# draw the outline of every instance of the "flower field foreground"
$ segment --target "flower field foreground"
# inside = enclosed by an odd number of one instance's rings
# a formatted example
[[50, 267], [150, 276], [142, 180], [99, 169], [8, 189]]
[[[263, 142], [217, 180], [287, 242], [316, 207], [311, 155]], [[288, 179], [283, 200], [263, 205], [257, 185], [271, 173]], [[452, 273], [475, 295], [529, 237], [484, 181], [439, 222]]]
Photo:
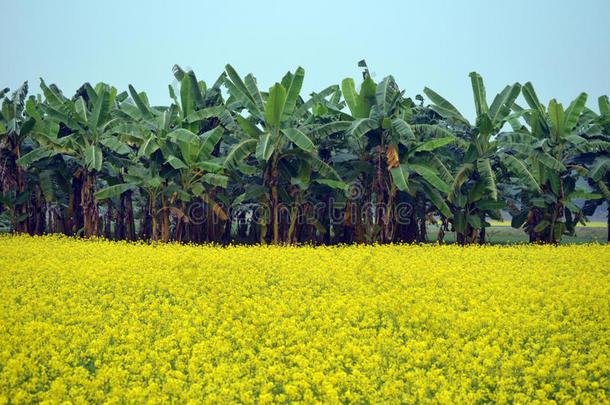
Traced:
[[425, 402], [455, 403], [506, 402], [608, 403], [610, 397], [610, 246], [592, 245], [550, 247], [532, 246], [459, 247], [455, 246], [229, 247], [131, 244], [57, 237], [0, 236], [0, 402], [159, 402], [195, 403], [268, 402]]

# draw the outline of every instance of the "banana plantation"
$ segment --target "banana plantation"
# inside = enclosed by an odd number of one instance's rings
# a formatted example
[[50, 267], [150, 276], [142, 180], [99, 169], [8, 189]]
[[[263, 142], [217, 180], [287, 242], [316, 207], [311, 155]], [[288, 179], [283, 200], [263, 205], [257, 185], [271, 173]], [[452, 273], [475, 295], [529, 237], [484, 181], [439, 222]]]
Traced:
[[242, 76], [229, 64], [215, 82], [200, 81], [192, 71], [174, 65], [175, 84], [169, 86], [170, 106], [151, 105], [145, 92], [131, 86], [124, 92], [104, 83], [82, 85], [74, 95], [66, 95], [55, 85], [40, 80], [41, 95], [29, 95], [27, 82], [15, 91], [0, 90], [0, 230], [33, 234], [57, 233], [87, 237], [99, 236], [116, 240], [238, 244], [315, 244], [427, 242], [431, 222], [441, 243], [445, 234], [454, 231], [459, 244], [484, 243], [489, 221], [512, 217], [512, 227], [523, 229], [535, 243], [558, 243], [605, 202], [610, 202], [610, 108], [607, 95], [597, 99], [597, 112], [586, 106], [587, 94], [582, 93], [565, 107], [556, 100], [539, 100], [532, 83], [508, 85], [489, 99], [481, 75], [470, 73], [476, 117], [473, 122], [433, 89], [425, 88], [422, 95], [407, 96], [391, 75], [375, 83], [362, 60], [362, 80], [348, 79], [305, 97], [301, 92], [305, 71], [299, 67], [268, 89], [260, 89], [253, 74]]

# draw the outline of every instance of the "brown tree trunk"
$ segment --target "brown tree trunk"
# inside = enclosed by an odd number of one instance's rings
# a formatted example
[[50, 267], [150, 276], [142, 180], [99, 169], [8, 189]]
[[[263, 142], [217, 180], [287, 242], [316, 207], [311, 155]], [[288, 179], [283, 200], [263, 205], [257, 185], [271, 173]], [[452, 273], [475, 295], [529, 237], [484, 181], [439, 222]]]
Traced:
[[459, 245], [465, 245], [475, 243], [476, 241], [477, 234], [476, 229], [473, 229], [470, 225], [466, 225], [466, 231], [467, 232], [463, 233], [456, 232], [456, 240]]
[[37, 235], [43, 235], [46, 229], [46, 202], [41, 188], [39, 184], [37, 192], [37, 197], [35, 203], [35, 220], [34, 233]]
[[119, 198], [119, 206], [117, 212], [115, 221], [114, 236], [114, 240], [122, 240], [126, 239], [125, 232], [125, 193], [122, 193]]
[[152, 235], [152, 239], [153, 241], [157, 241], [158, 240], [157, 223], [156, 215], [153, 214], [152, 219], [152, 231], [151, 229]]
[[131, 241], [135, 241], [136, 239], [135, 221], [134, 218], [132, 198], [132, 191], [130, 190], [125, 193], [125, 200], [126, 218], [125, 216], [126, 224], [126, 236], [127, 240]]
[[96, 190], [96, 184], [95, 173], [89, 173], [88, 170], [84, 169], [84, 182], [81, 191], [81, 204], [83, 209], [83, 213], [85, 232], [85, 237], [99, 236], [99, 216], [98, 201], [95, 199], [94, 194]]
[[[213, 209], [211, 203], [205, 204], [206, 210], [206, 234], [205, 241], [210, 243], [215, 241], [215, 232], [214, 234], [215, 226], [216, 218], [215, 218]], [[215, 198], [215, 192], [212, 188], [209, 195], [209, 201], [212, 202]]]
[[278, 170], [277, 165], [274, 164], [274, 166], [272, 169], [271, 188], [272, 194], [272, 215], [273, 237], [273, 244], [279, 244], [279, 208], [278, 185], [279, 181], [278, 174]]
[[[20, 165], [16, 165], [17, 175], [17, 186], [18, 196], [25, 192], [25, 174]], [[29, 224], [29, 218], [24, 219], [26, 220], [17, 223], [17, 231], [21, 233], [29, 233], [30, 229]], [[28, 215], [27, 202], [26, 200], [17, 210], [17, 217], [24, 215]], [[16, 145], [17, 160], [21, 158], [20, 146]]]
[[456, 241], [458, 245], [465, 245], [464, 236], [464, 234], [459, 232], [456, 232]]
[[466, 223], [466, 228], [464, 233], [461, 233], [456, 231], [456, 241], [458, 244], [463, 246], [469, 244], [474, 243], [474, 239], [473, 239], [475, 235], [474, 231], [470, 225]]
[[437, 239], [439, 244], [444, 244], [444, 239], [445, 233], [448, 229], [448, 221], [446, 217], [442, 216], [441, 219], [441, 225], [440, 225]]
[[58, 208], [56, 207], [51, 206], [50, 208], [51, 212], [50, 218], [52, 218], [53, 223], [53, 227], [51, 228], [51, 232], [56, 233], [62, 232], [66, 233], [64, 229], [61, 229], [62, 225], [62, 222], [60, 216], [60, 212]]
[[[182, 218], [178, 218], [176, 222], [175, 233], [175, 239], [178, 243], [183, 241], [184, 230], [186, 226], [186, 222]], [[181, 211], [187, 215], [186, 210], [186, 205], [184, 201], [181, 201]]]
[[394, 241], [395, 237], [395, 221], [394, 208], [393, 201], [396, 194], [396, 189], [393, 185], [390, 191], [389, 190], [388, 200], [386, 205], [386, 209], [384, 223], [384, 240], [386, 243], [390, 243]]
[[486, 227], [484, 227], [480, 230], [479, 237], [479, 243], [480, 245], [484, 245], [486, 242]]
[[140, 221], [139, 232], [139, 239], [146, 240], [150, 240], [152, 237], [152, 223], [151, 200], [150, 195], [146, 194], [145, 199], [145, 203], [142, 209], [142, 216]]
[[354, 206], [351, 199], [348, 199], [346, 203], [344, 215], [342, 225], [342, 235], [341, 242], [346, 244], [350, 244], [354, 242], [356, 233], [354, 217], [355, 217], [355, 212]]
[[237, 217], [238, 221], [237, 230], [237, 238], [240, 243], [245, 242], [247, 238], [248, 222], [247, 224], [246, 215], [246, 211], [242, 209], [238, 213]]
[[167, 196], [164, 193], [162, 196], [162, 212], [161, 235], [161, 239], [163, 243], [168, 243], [170, 236], [170, 221], [169, 204]]
[[412, 209], [410, 213], [410, 217], [408, 220], [407, 227], [406, 238], [405, 242], [412, 243], [416, 242], [419, 238], [419, 230], [417, 220], [417, 214], [415, 209]]
[[214, 218], [214, 223], [215, 231], [214, 229], [215, 241], [218, 243], [222, 243], [224, 239], [224, 235], [226, 228], [227, 222], [230, 222], [230, 218], [228, 216], [224, 217], [219, 216], [215, 211], [213, 212]]
[[289, 223], [286, 240], [290, 244], [294, 244], [297, 242], [297, 238], [299, 225], [300, 205], [297, 200], [291, 210], [289, 219]]
[[223, 236], [223, 242], [225, 245], [229, 245], [232, 241], [231, 237], [231, 233], [233, 222], [233, 216], [229, 215], [223, 226], [224, 227]]
[[111, 239], [112, 235], [112, 224], [113, 210], [112, 203], [110, 199], [108, 199], [107, 205], [108, 205], [105, 224], [104, 225], [104, 237], [109, 240]]
[[64, 219], [63, 231], [66, 235], [71, 236], [77, 234], [83, 226], [83, 218], [81, 200], [83, 176], [82, 172], [76, 172], [72, 179], [72, 191], [66, 215]]
[[203, 226], [204, 220], [208, 220], [206, 218], [207, 211], [203, 209], [204, 205], [203, 204], [197, 203], [196, 205], [192, 206], [189, 210], [190, 221], [187, 228], [189, 241], [193, 243], [201, 243], [203, 240]]
[[153, 241], [158, 241], [159, 238], [158, 233], [157, 213], [156, 208], [155, 199], [151, 199], [150, 201], [149, 210], [149, 214], [152, 222], [151, 227], [151, 236]]
[[418, 242], [425, 243], [427, 242], [427, 237], [426, 218], [424, 213], [419, 219], [419, 229]]

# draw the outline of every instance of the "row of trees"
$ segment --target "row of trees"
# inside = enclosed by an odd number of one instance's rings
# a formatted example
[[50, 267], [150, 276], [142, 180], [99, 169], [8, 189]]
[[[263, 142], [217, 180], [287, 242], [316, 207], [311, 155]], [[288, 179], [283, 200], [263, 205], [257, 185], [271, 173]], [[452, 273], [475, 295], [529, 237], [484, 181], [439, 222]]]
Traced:
[[[242, 78], [230, 65], [211, 86], [175, 65], [172, 72], [180, 85], [169, 86], [170, 106], [151, 106], [145, 93], [132, 88], [120, 93], [110, 85], [85, 83], [71, 99], [65, 96], [57, 86], [40, 83], [43, 95], [29, 96], [27, 82], [13, 93], [2, 91], [0, 177], [0, 225], [6, 230], [36, 234], [51, 232], [118, 239], [230, 243], [379, 243], [427, 241], [426, 223], [437, 222], [441, 242], [446, 232], [455, 232], [460, 244], [484, 242], [489, 219], [501, 220], [501, 209], [511, 214], [513, 227], [525, 229], [532, 242], [556, 243], [604, 201], [610, 201], [610, 110], [607, 96], [598, 98], [600, 115], [585, 106], [587, 95], [582, 93], [565, 108], [555, 100], [543, 106], [531, 83], [507, 85], [489, 104], [481, 75], [470, 73], [477, 114], [472, 124], [448, 101], [427, 87], [423, 91], [430, 103], [425, 106], [423, 96], [406, 97], [391, 75], [375, 84], [362, 60], [363, 79], [358, 89], [351, 77], [306, 98], [300, 96], [305, 70], [290, 72], [266, 92], [260, 90], [252, 73]], [[585, 190], [576, 184], [582, 178], [591, 186]], [[521, 94], [527, 106], [515, 103]]]

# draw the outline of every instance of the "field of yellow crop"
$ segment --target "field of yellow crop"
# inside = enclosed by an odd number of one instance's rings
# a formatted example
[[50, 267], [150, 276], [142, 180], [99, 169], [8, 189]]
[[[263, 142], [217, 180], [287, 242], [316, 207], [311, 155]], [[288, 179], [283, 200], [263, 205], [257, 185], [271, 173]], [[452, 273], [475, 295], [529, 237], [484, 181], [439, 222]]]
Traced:
[[230, 247], [131, 244], [57, 237], [0, 236], [0, 403], [62, 402], [159, 403], [303, 402], [342, 403], [474, 403], [478, 402], [609, 403], [610, 394], [610, 245], [456, 247], [452, 246]]

